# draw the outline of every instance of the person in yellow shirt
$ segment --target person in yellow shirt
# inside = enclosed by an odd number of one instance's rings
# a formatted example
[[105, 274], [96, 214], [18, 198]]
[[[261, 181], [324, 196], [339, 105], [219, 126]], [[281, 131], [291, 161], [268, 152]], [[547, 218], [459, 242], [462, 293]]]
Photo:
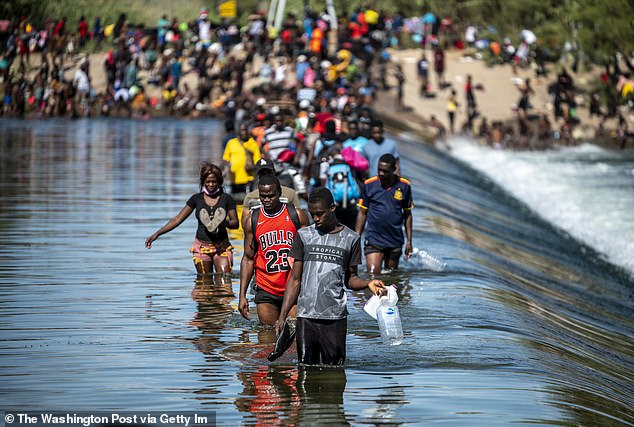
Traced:
[[238, 136], [228, 141], [223, 155], [223, 159], [225, 163], [225, 169], [228, 173], [231, 184], [231, 194], [246, 193], [253, 181], [255, 173], [255, 165], [261, 158], [260, 150], [257, 143], [251, 136], [247, 124], [244, 123], [239, 126]]
[[447, 110], [450, 132], [452, 135], [454, 132], [455, 120], [455, 116], [459, 105], [456, 99], [456, 91], [452, 90], [447, 103]]

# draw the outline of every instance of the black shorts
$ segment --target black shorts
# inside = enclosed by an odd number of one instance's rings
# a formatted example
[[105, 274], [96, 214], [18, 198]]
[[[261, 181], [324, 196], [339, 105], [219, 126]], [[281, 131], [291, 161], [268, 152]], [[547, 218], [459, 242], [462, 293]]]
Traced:
[[254, 302], [257, 304], [266, 303], [274, 305], [281, 309], [282, 304], [283, 300], [283, 296], [278, 296], [270, 293], [262, 289], [256, 285], [255, 288], [255, 293]]
[[371, 244], [366, 240], [364, 246], [364, 253], [366, 256], [373, 253], [382, 253], [385, 261], [390, 260], [394, 261], [398, 263], [399, 260], [402, 254], [402, 247], [392, 248], [384, 248], [376, 246]]
[[325, 365], [340, 366], [344, 364], [346, 355], [347, 318], [331, 320], [302, 318], [298, 316], [296, 327], [296, 338], [298, 358], [299, 363], [305, 365]]

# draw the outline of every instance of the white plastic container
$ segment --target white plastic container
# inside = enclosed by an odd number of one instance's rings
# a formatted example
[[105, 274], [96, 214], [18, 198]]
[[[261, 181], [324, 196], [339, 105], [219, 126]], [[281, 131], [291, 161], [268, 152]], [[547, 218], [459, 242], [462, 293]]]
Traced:
[[377, 318], [380, 332], [383, 342], [388, 345], [397, 345], [401, 344], [403, 338], [403, 334], [399, 311], [395, 304], [392, 304], [387, 296], [380, 297], [380, 304], [377, 310]]
[[[380, 305], [380, 297], [376, 295], [373, 295], [364, 306], [364, 311], [374, 319], [377, 320], [377, 311]], [[390, 303], [395, 306], [398, 301], [398, 296], [395, 284], [386, 287], [387, 291], [387, 297]]]

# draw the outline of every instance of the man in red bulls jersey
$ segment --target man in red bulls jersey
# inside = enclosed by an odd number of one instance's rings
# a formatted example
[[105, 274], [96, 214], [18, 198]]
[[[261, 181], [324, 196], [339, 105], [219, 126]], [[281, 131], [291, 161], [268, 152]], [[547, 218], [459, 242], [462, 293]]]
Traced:
[[259, 321], [266, 325], [274, 325], [279, 316], [287, 281], [290, 274], [293, 260], [289, 256], [291, 245], [298, 228], [308, 225], [308, 218], [302, 210], [280, 201], [281, 186], [275, 175], [266, 175], [261, 177], [258, 184], [260, 207], [243, 214], [242, 223], [244, 234], [244, 254], [241, 261], [240, 276], [240, 292], [238, 309], [244, 318], [249, 319], [249, 306], [246, 295], [250, 282], [255, 272], [255, 299]]

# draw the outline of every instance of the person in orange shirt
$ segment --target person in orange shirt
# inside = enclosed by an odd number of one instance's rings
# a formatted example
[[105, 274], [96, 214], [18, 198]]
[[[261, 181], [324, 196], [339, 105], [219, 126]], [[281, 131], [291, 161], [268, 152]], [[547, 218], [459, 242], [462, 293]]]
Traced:
[[266, 116], [263, 112], [255, 116], [255, 126], [251, 130], [251, 134], [260, 149], [262, 148], [262, 144], [264, 137], [266, 129], [270, 126], [270, 123], [267, 124]]
[[316, 24], [311, 33], [310, 45], [310, 49], [311, 53], [317, 57], [322, 58], [324, 33]]

